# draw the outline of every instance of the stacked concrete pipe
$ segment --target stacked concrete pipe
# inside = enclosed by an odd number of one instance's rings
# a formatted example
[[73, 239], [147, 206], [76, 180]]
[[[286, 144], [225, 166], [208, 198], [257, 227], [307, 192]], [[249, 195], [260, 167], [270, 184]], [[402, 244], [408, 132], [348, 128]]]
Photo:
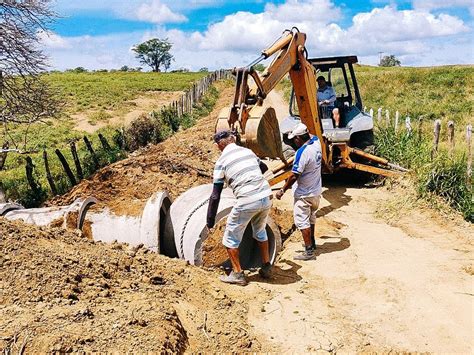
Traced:
[[[41, 226], [45, 226], [57, 221], [61, 221], [61, 225], [66, 228], [73, 228], [82, 229], [85, 214], [86, 214], [89, 207], [98, 201], [92, 197], [88, 197], [84, 199], [78, 198], [71, 205], [37, 208], [24, 208], [20, 205], [14, 204], [6, 204], [1, 207], [2, 213], [1, 215], [10, 220], [22, 220], [26, 223]], [[71, 221], [74, 222], [72, 226], [68, 225]], [[73, 215], [77, 212], [77, 216]]]
[[0, 216], [4, 216], [9, 212], [14, 210], [23, 209], [25, 208], [21, 205], [16, 203], [0, 203]]
[[168, 214], [171, 204], [171, 200], [168, 193], [165, 191], [153, 194], [148, 200], [143, 211], [141, 216], [118, 216], [112, 213], [107, 209], [100, 211], [95, 211], [88, 213], [85, 219], [90, 226], [91, 236], [96, 241], [111, 242], [118, 241], [116, 242], [127, 243], [133, 246], [137, 246], [141, 244], [153, 251], [160, 253], [161, 246], [163, 243], [163, 238], [165, 218]]
[[[195, 187], [187, 191], [178, 197], [171, 206], [166, 222], [165, 229], [165, 237], [162, 252], [166, 255], [173, 257], [178, 257], [186, 260], [193, 265], [202, 265], [202, 244], [206, 239], [208, 235], [208, 231], [206, 227], [206, 219], [209, 197], [212, 191], [212, 184], [208, 184]], [[249, 223], [246, 230], [241, 244], [239, 248], [241, 252], [240, 256], [242, 267], [248, 269], [259, 267], [261, 263], [260, 253], [255, 241], [252, 236], [252, 228]], [[272, 263], [275, 261], [277, 254], [281, 248], [281, 237], [278, 228], [270, 217], [267, 223], [267, 232], [269, 243], [270, 258]], [[235, 197], [230, 189], [224, 189], [222, 193], [216, 218], [216, 225], [221, 220], [227, 217], [233, 206], [237, 203]]]

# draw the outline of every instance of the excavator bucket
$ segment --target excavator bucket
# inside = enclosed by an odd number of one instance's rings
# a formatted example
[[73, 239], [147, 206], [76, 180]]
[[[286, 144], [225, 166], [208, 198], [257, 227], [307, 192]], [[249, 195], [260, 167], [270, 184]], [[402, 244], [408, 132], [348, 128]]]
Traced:
[[[245, 123], [244, 131], [240, 131], [240, 144], [245, 147], [251, 149], [259, 158], [272, 158], [270, 159], [280, 158], [284, 160], [282, 148], [282, 141], [278, 122], [275, 111], [272, 107], [259, 106], [255, 106], [250, 109], [248, 118]], [[228, 120], [230, 109], [222, 109], [216, 124], [216, 132], [229, 129]]]

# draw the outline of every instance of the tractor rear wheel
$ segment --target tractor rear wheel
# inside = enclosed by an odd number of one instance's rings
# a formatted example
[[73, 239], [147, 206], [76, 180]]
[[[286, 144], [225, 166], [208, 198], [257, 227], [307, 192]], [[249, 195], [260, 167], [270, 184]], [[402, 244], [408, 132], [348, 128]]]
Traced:
[[350, 138], [350, 146], [356, 148], [358, 148], [372, 154], [374, 153], [375, 149], [374, 133], [373, 130], [365, 130], [367, 131], [362, 131], [353, 133]]

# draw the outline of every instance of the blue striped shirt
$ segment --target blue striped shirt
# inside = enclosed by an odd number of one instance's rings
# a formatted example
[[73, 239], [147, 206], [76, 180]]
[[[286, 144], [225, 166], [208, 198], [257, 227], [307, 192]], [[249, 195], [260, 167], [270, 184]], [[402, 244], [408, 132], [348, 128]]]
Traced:
[[225, 147], [215, 165], [213, 177], [214, 183], [222, 183], [226, 182], [233, 191], [238, 204], [244, 204], [251, 203], [271, 195], [271, 190], [269, 185], [260, 170], [258, 157], [249, 149], [239, 146], [233, 142]]

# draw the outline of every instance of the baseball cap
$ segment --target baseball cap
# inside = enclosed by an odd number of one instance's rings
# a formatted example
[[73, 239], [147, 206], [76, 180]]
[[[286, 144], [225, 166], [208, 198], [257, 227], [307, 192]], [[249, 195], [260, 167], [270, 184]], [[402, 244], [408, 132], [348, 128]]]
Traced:
[[228, 130], [218, 131], [214, 136], [214, 142], [217, 143], [221, 140], [229, 137], [234, 134], [230, 131]]
[[309, 133], [306, 125], [302, 123], [298, 123], [292, 131], [288, 134], [288, 138], [291, 139], [295, 137], [296, 136], [300, 136]]

